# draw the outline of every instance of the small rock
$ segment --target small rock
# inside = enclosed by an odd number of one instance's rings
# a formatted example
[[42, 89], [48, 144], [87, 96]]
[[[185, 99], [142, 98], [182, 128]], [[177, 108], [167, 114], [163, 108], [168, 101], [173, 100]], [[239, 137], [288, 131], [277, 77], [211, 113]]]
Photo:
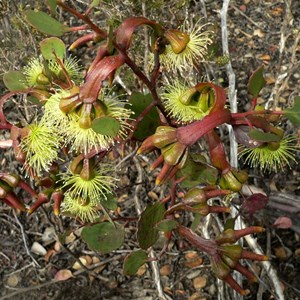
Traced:
[[193, 268], [199, 266], [203, 264], [203, 258], [200, 257], [197, 252], [193, 251], [191, 251], [185, 254], [185, 256], [186, 262], [184, 263], [186, 267], [191, 268]]
[[147, 270], [147, 264], [145, 264], [141, 266], [138, 270], [136, 274], [139, 276], [143, 276]]
[[195, 292], [197, 293], [193, 293], [188, 299], [189, 300], [206, 300], [206, 298], [204, 298], [201, 292]]
[[194, 288], [198, 290], [204, 288], [206, 286], [207, 282], [207, 278], [204, 276], [201, 276], [194, 278], [193, 282]]
[[34, 242], [31, 248], [31, 252], [38, 255], [42, 256], [46, 255], [47, 251], [42, 245], [37, 242]]
[[15, 274], [13, 274], [7, 278], [6, 284], [11, 287], [15, 287], [17, 286], [19, 282], [19, 277]]
[[162, 276], [166, 276], [170, 275], [171, 271], [171, 265], [165, 265], [161, 267], [160, 270], [160, 275]]

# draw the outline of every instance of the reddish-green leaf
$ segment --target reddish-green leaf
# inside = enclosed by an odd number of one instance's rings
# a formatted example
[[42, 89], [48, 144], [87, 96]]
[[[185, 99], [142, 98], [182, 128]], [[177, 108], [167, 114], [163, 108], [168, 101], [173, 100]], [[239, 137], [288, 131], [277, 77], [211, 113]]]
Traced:
[[163, 34], [162, 33], [162, 26], [144, 17], [132, 17], [127, 19], [120, 25], [116, 31], [116, 43], [123, 49], [128, 49], [130, 45], [133, 33], [139, 26], [143, 25], [147, 25], [151, 27], [152, 27], [157, 35]]
[[185, 180], [180, 184], [186, 188], [191, 188], [197, 185], [201, 182], [214, 185], [218, 177], [218, 171], [214, 168], [208, 165], [205, 159], [200, 155], [190, 155], [187, 160], [184, 167], [177, 173], [176, 178], [185, 177]]
[[39, 31], [46, 34], [56, 36], [60, 36], [62, 35], [70, 29], [66, 26], [62, 24], [47, 14], [43, 12], [39, 11], [27, 10], [24, 13], [26, 21], [32, 26], [38, 30]]
[[[139, 140], [143, 140], [147, 137], [155, 133], [156, 128], [160, 125], [160, 121], [159, 114], [154, 106], [143, 119], [139, 124], [137, 129], [134, 134], [134, 137]], [[144, 94], [136, 92], [131, 95], [129, 102], [132, 106], [128, 106], [134, 113], [130, 117], [136, 119], [152, 101], [152, 98], [150, 94]]]
[[99, 97], [98, 96], [100, 90], [102, 86], [102, 82], [112, 73], [121, 66], [124, 62], [124, 57], [120, 55], [116, 55], [110, 56], [105, 57], [99, 61], [87, 75], [85, 83], [81, 86], [80, 91], [80, 99], [84, 99], [85, 102], [92, 102]]
[[266, 81], [263, 76], [264, 66], [262, 66], [257, 69], [254, 72], [251, 76], [248, 83], [248, 91], [253, 97], [257, 97], [259, 94], [262, 88], [265, 86], [266, 82]]
[[63, 41], [60, 39], [56, 37], [52, 37], [42, 40], [40, 43], [41, 52], [43, 56], [46, 60], [55, 60], [56, 56], [55, 58], [54, 52], [58, 58], [63, 59], [65, 56], [66, 51], [66, 47]]
[[92, 225], [85, 226], [82, 231], [81, 236], [91, 250], [103, 253], [108, 253], [122, 246], [124, 239], [124, 227], [117, 223], [113, 224], [109, 222], [104, 222], [104, 223]]
[[293, 107], [289, 108], [285, 110], [284, 109], [284, 114], [294, 125], [299, 126], [300, 124], [300, 96], [298, 96], [294, 98], [294, 103]]
[[11, 91], [22, 90], [26, 90], [24, 89], [28, 88], [26, 81], [26, 77], [25, 76], [22, 72], [18, 71], [10, 71], [6, 73], [5, 73], [3, 77], [3, 81], [6, 87]]
[[147, 261], [148, 257], [147, 253], [145, 251], [141, 250], [138, 250], [131, 253], [125, 258], [123, 268], [124, 275], [134, 275], [143, 264]]
[[172, 231], [173, 230], [179, 225], [177, 221], [173, 220], [170, 220], [167, 219], [163, 220], [157, 223], [155, 226], [159, 231], [168, 232]]
[[257, 129], [252, 129], [248, 134], [251, 139], [262, 142], [276, 142], [281, 140], [281, 139], [278, 135], [271, 133], [267, 133]]
[[114, 118], [113, 117], [105, 116], [103, 117], [97, 118], [93, 120], [92, 125], [92, 129], [96, 132], [100, 134], [109, 136], [113, 137], [117, 136], [118, 133], [120, 129], [120, 122]]
[[157, 240], [159, 236], [159, 232], [158, 231], [155, 227], [156, 224], [163, 219], [163, 217], [165, 210], [164, 204], [160, 202], [156, 202], [156, 203], [152, 205], [148, 205], [144, 212], [141, 215], [140, 219], [138, 223], [138, 228], [137, 237], [140, 247], [145, 250], [152, 246]]

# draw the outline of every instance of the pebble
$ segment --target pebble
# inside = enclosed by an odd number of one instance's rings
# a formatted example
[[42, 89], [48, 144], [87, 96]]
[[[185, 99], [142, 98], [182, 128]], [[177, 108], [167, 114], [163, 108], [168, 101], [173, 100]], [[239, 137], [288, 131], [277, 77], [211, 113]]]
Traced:
[[194, 288], [197, 290], [201, 289], [205, 287], [207, 283], [207, 278], [204, 276], [201, 276], [194, 278], [193, 283]]

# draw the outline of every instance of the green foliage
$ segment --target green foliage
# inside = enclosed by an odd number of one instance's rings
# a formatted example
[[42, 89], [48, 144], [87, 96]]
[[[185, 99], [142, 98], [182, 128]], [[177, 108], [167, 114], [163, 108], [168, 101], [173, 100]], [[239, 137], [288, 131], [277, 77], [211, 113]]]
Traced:
[[93, 120], [92, 125], [92, 129], [97, 133], [108, 136], [113, 137], [117, 136], [121, 127], [120, 122], [114, 118], [113, 117], [105, 116], [103, 117], [97, 118]]
[[294, 100], [294, 104], [293, 107], [289, 108], [284, 110], [284, 115], [296, 126], [300, 126], [300, 96], [296, 96]]
[[54, 36], [62, 36], [63, 34], [69, 30], [70, 29], [45, 13], [40, 11], [26, 10], [24, 13], [25, 18], [28, 23], [39, 31], [46, 34]]
[[5, 73], [3, 77], [3, 81], [5, 85], [10, 91], [21, 90], [28, 88], [26, 81], [26, 77], [25, 76], [22, 72], [18, 71], [10, 71], [6, 73]]
[[56, 58], [57, 57], [61, 59], [64, 59], [66, 52], [66, 47], [63, 41], [58, 38], [54, 37], [50, 37], [52, 38], [47, 38], [41, 41], [40, 44], [41, 52], [43, 56], [46, 60], [55, 60]]
[[250, 137], [251, 138], [257, 141], [264, 142], [273, 142], [280, 141], [281, 139], [281, 137], [275, 134], [271, 133], [267, 133], [257, 129], [252, 129], [248, 134]]
[[124, 236], [125, 234], [123, 226], [117, 223], [104, 222], [99, 224], [85, 226], [82, 231], [81, 235], [82, 239], [86, 242], [89, 248], [94, 251], [104, 253], [108, 253], [112, 251], [121, 247], [124, 241]]
[[249, 93], [254, 97], [257, 97], [259, 94], [262, 88], [265, 86], [266, 82], [266, 81], [263, 76], [264, 67], [262, 64], [262, 66], [255, 70], [254, 72], [251, 76], [248, 83], [248, 89]]
[[125, 257], [123, 268], [124, 275], [135, 275], [138, 270], [147, 260], [148, 256], [146, 252], [142, 250], [139, 250], [131, 252], [126, 258]]
[[164, 204], [160, 202], [158, 202], [152, 205], [148, 205], [147, 207], [141, 215], [140, 219], [138, 223], [138, 228], [137, 237], [139, 244], [142, 249], [146, 250], [150, 247], [155, 244], [155, 243], [159, 237], [159, 233], [157, 228], [154, 228], [156, 224], [163, 219], [163, 215], [165, 211]]
[[[160, 121], [159, 114], [154, 106], [149, 112], [143, 119], [139, 124], [137, 129], [134, 134], [134, 137], [139, 140], [142, 140], [151, 135], [155, 133], [156, 128], [160, 125]], [[138, 92], [136, 92], [131, 95], [129, 102], [132, 105], [128, 107], [135, 113], [130, 117], [137, 119], [142, 112], [151, 104], [152, 100], [152, 96], [149, 94], [145, 95]]]

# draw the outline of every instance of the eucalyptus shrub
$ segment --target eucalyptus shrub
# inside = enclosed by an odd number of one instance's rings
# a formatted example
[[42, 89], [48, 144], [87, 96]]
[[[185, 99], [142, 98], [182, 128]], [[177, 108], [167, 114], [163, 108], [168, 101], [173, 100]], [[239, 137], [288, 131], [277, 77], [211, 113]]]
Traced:
[[[211, 82], [200, 82], [195, 85], [188, 85], [184, 75], [207, 56], [208, 47], [213, 43], [213, 33], [206, 24], [196, 23], [193, 27], [169, 28], [144, 17], [132, 17], [125, 20], [117, 27], [110, 26], [108, 30], [98, 27], [92, 20], [93, 9], [100, 1], [93, 1], [85, 12], [80, 12], [60, 1], [47, 1], [52, 16], [40, 11], [26, 10], [24, 16], [27, 22], [39, 31], [49, 36], [39, 43], [41, 55], [32, 59], [22, 71], [9, 71], [2, 79], [10, 91], [0, 99], [0, 129], [10, 132], [11, 145], [16, 159], [22, 166], [24, 175], [0, 172], [0, 197], [3, 202], [15, 209], [31, 214], [44, 204], [50, 202], [55, 216], [74, 217], [83, 228], [81, 236], [91, 249], [103, 253], [108, 253], [122, 246], [124, 241], [124, 227], [129, 223], [124, 219], [114, 222], [113, 211], [116, 206], [114, 191], [118, 184], [112, 161], [106, 159], [109, 154], [131, 149], [132, 142], [140, 144], [136, 155], [147, 155], [154, 151], [157, 156], [149, 170], [160, 168], [154, 184], [166, 185], [170, 195], [147, 206], [136, 222], [138, 249], [127, 256], [124, 262], [124, 273], [133, 276], [141, 265], [150, 260], [148, 250], [157, 240], [161, 231], [165, 234], [166, 243], [165, 250], [171, 239], [184, 239], [194, 248], [209, 255], [213, 273], [243, 296], [249, 292], [241, 287], [231, 275], [235, 269], [250, 281], [257, 281], [256, 276], [239, 262], [243, 259], [263, 261], [269, 257], [247, 251], [237, 243], [245, 235], [263, 232], [263, 227], [255, 226], [234, 230], [234, 220], [228, 216], [232, 205], [230, 199], [239, 194], [243, 200], [242, 210], [254, 212], [267, 202], [267, 196], [257, 193], [245, 198], [241, 190], [248, 178], [248, 173], [230, 165], [217, 129], [224, 124], [231, 125], [241, 149], [240, 154], [250, 166], [260, 168], [264, 171], [278, 171], [295, 160], [297, 138], [288, 135], [277, 125], [287, 118], [299, 126], [300, 98], [296, 96], [294, 106], [283, 111], [273, 111], [257, 105], [257, 97], [264, 86], [263, 67], [259, 67], [249, 79], [248, 90], [252, 97], [251, 107], [248, 111], [233, 113], [228, 109], [225, 89]], [[15, 95], [26, 95], [29, 100], [41, 106], [41, 111], [30, 125], [22, 126], [8, 121], [3, 105]], [[225, 221], [224, 231], [211, 239], [205, 239], [184, 223], [182, 216], [187, 213], [202, 217], [212, 213], [222, 214]], [[149, 27], [151, 58], [151, 71], [146, 75], [131, 57], [131, 46], [136, 37], [135, 30], [143, 25]], [[119, 96], [113, 89], [115, 75], [121, 67], [126, 68], [148, 89], [148, 95], [137, 91], [131, 95]], [[81, 66], [75, 58], [67, 54], [66, 45], [59, 37], [70, 32], [77, 32], [80, 36], [73, 41], [69, 48], [74, 51], [83, 45], [93, 41], [97, 50], [89, 65]], [[54, 17], [58, 6], [78, 19], [83, 25], [72, 27], [59, 23]], [[203, 141], [207, 146], [206, 156], [199, 155], [190, 149], [199, 141]], [[26, 204], [16, 193], [16, 188], [21, 188], [32, 196], [32, 202]], [[210, 199], [226, 199], [226, 206], [210, 205]], [[165, 73], [173, 80], [166, 81]]]

